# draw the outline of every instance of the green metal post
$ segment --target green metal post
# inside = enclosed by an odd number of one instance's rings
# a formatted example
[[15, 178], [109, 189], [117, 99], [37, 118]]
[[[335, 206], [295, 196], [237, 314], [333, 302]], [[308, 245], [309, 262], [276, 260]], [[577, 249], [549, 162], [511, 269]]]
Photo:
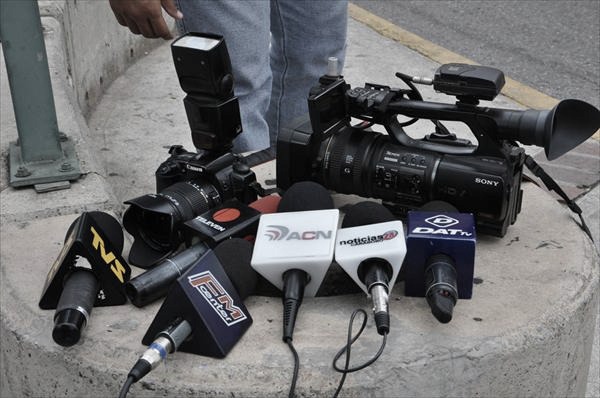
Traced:
[[77, 179], [81, 174], [72, 143], [64, 134], [59, 133], [46, 51], [37, 0], [0, 0], [0, 35], [12, 99], [18, 134], [18, 141], [10, 144], [10, 186], [19, 186], [43, 184]]

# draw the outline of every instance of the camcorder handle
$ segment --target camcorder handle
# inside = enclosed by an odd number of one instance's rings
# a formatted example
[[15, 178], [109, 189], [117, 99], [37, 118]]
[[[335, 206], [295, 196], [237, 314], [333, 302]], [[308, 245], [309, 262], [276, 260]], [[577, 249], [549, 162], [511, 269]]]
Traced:
[[[403, 131], [391, 130], [395, 125], [392, 120], [399, 114], [412, 117], [463, 122], [469, 127], [479, 142], [478, 148], [474, 151], [474, 155], [500, 155], [501, 141], [518, 141], [523, 144], [543, 147], [549, 160], [553, 160], [568, 152], [593, 135], [600, 126], [600, 111], [586, 102], [574, 99], [567, 99], [560, 102], [551, 110], [515, 110], [479, 107], [458, 102], [454, 105], [404, 99], [399, 101], [389, 103], [385, 110], [388, 115], [386, 128], [403, 145], [436, 151], [440, 149], [435, 143], [413, 140]], [[454, 148], [443, 145], [443, 153], [456, 153]]]

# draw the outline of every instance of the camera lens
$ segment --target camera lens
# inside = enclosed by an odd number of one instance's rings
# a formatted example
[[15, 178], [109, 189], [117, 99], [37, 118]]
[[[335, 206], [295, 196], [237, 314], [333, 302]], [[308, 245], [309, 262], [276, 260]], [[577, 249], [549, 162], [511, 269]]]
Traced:
[[371, 196], [371, 182], [370, 169], [371, 159], [376, 147], [381, 147], [381, 134], [357, 129], [346, 129], [332, 136], [324, 145], [322, 176], [325, 186], [340, 193], [347, 193], [362, 196]]
[[122, 218], [125, 229], [136, 239], [130, 251], [129, 259], [131, 263], [140, 267], [147, 268], [167, 255], [178, 247], [183, 241], [180, 228], [182, 223], [218, 205], [222, 202], [219, 192], [212, 184], [193, 180], [184, 182], [178, 182], [166, 188], [159, 193], [146, 195], [124, 202], [131, 205]]
[[212, 208], [221, 203], [220, 196], [215, 187], [211, 184], [194, 181], [188, 181], [184, 182], [179, 182], [172, 185], [160, 192], [159, 195], [168, 200], [173, 210], [172, 215], [176, 224], [180, 222], [189, 220], [198, 215]]

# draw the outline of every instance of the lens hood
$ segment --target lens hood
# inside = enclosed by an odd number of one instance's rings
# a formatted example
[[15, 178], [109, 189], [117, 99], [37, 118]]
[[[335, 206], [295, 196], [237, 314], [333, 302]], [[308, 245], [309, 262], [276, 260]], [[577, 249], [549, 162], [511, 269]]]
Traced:
[[142, 268], [148, 268], [169, 256], [176, 250], [179, 245], [175, 228], [176, 221], [174, 216], [176, 209], [169, 199], [159, 194], [149, 194], [123, 202], [131, 206], [123, 214], [123, 227], [135, 239], [129, 251], [129, 263]]

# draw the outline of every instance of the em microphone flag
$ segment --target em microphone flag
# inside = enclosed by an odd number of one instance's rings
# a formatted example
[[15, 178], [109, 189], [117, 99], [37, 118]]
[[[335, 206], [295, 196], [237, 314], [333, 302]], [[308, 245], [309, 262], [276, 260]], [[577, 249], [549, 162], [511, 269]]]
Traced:
[[311, 278], [305, 288], [305, 296], [311, 297], [316, 295], [318, 289], [333, 259], [335, 240], [339, 217], [339, 210], [335, 209], [319, 210], [278, 213], [262, 215], [260, 219], [251, 263], [252, 267], [282, 291], [284, 286], [283, 272], [294, 269], [305, 271]]

